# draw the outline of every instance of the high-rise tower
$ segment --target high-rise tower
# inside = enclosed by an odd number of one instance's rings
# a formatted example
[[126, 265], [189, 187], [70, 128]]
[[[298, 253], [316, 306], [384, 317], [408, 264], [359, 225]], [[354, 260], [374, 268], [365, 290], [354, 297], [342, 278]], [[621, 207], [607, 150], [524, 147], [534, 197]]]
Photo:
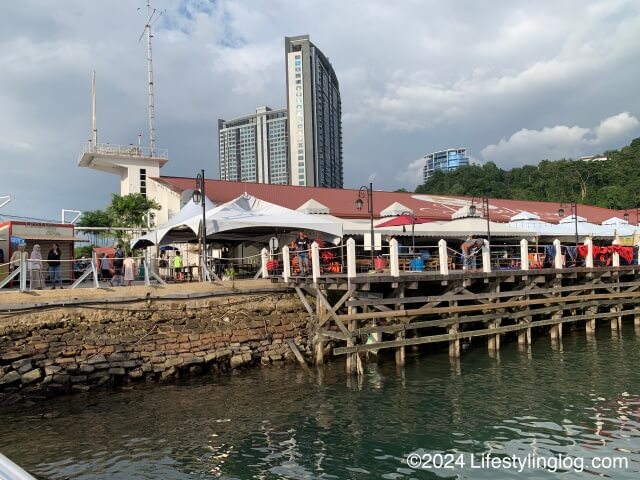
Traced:
[[285, 56], [287, 91], [287, 106], [289, 114], [289, 127], [290, 181], [291, 185], [299, 185], [338, 188], [343, 188], [341, 104], [338, 79], [328, 59], [309, 39], [308, 35], [285, 37]]

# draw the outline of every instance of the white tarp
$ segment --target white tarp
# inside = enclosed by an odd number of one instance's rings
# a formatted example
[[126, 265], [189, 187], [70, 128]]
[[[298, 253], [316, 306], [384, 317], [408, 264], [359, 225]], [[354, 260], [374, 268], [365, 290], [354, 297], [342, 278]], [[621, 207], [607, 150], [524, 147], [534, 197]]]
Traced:
[[[157, 227], [157, 228], [143, 236], [132, 239], [131, 244], [134, 247], [138, 242], [143, 243], [160, 244], [167, 234], [172, 230], [178, 227], [182, 226], [186, 227], [197, 234], [202, 217], [202, 204], [197, 204], [191, 199], [177, 214], [172, 217], [164, 224]], [[207, 212], [217, 207], [216, 204], [205, 198], [205, 206]], [[186, 237], [192, 237], [191, 233], [187, 230]], [[177, 240], [177, 238], [172, 239]]]
[[[468, 217], [441, 223], [430, 223], [416, 224], [414, 231], [416, 237], [457, 238], [466, 238], [471, 235], [480, 235], [482, 236], [487, 234], [487, 219]], [[535, 236], [535, 232], [533, 232], [504, 223], [490, 222], [490, 232], [492, 237], [529, 238]], [[402, 227], [385, 227], [378, 229], [391, 235], [412, 235], [411, 225], [405, 227], [405, 232], [402, 232]]]
[[[335, 237], [342, 237], [342, 225], [319, 216], [306, 214], [264, 201], [250, 195], [244, 194], [229, 202], [207, 210], [206, 215], [206, 227], [207, 237], [224, 232], [241, 229], [278, 228], [293, 230], [298, 229], [327, 233]], [[173, 241], [182, 241], [195, 239], [198, 233], [202, 217], [201, 211], [187, 219], [182, 213], [182, 209], [179, 214], [181, 221], [169, 222], [158, 229], [132, 242], [133, 246], [143, 240], [152, 244], [169, 243]]]
[[207, 235], [237, 229], [266, 227], [307, 230], [327, 233], [338, 237], [342, 237], [342, 225], [336, 223], [317, 215], [310, 215], [267, 202], [250, 195], [245, 194], [207, 213]]

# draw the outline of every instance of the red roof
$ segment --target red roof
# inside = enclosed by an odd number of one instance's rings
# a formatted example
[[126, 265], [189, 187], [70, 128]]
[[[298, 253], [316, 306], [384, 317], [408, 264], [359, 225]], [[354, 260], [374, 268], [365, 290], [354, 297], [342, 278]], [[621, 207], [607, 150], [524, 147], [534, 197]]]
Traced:
[[[364, 206], [360, 212], [355, 208], [355, 201], [358, 197], [358, 189], [336, 189], [243, 182], [233, 182], [206, 179], [206, 196], [216, 203], [222, 203], [232, 200], [245, 192], [263, 200], [289, 208], [296, 209], [312, 198], [328, 207], [332, 215], [343, 218], [368, 218], [366, 202], [366, 194], [363, 198]], [[472, 201], [472, 197], [377, 191], [373, 191], [374, 217], [380, 218], [380, 212], [395, 202], [399, 202], [413, 211], [416, 216], [433, 221], [451, 220], [451, 215], [460, 208], [468, 205]], [[557, 213], [560, 206], [558, 202], [547, 202], [501, 199], [489, 199], [491, 221], [508, 222], [511, 217], [523, 211], [538, 215], [542, 221], [557, 223], [559, 219]], [[599, 223], [614, 216], [621, 217], [625, 212], [587, 205], [578, 205], [578, 216], [585, 217], [590, 223]], [[181, 194], [185, 189], [195, 189], [195, 179], [182, 177], [163, 177], [153, 179]], [[476, 200], [478, 211], [482, 212], [482, 203]], [[565, 206], [566, 216], [571, 214], [569, 206]]]

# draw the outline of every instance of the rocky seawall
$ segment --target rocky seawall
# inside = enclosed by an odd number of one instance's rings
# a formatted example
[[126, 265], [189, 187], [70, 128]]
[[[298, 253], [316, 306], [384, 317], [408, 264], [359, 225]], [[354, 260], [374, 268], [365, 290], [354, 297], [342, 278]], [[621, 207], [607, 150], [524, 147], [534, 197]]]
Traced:
[[60, 307], [2, 316], [0, 320], [0, 405], [14, 403], [24, 398], [41, 398], [73, 392], [80, 392], [143, 381], [168, 382], [188, 376], [210, 373], [222, 373], [250, 365], [263, 365], [295, 359], [286, 342], [291, 339], [305, 356], [310, 356], [309, 333], [310, 317], [296, 296], [288, 293], [259, 295], [240, 295], [219, 296], [203, 300], [151, 300], [115, 305], [86, 305], [79, 307]]

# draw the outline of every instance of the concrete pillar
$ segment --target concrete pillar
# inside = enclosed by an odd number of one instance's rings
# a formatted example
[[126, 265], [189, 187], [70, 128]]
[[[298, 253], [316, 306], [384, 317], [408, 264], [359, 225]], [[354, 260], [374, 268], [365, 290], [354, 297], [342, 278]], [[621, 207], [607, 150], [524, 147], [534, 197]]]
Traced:
[[[322, 365], [324, 362], [324, 349], [326, 341], [324, 337], [320, 333], [319, 328], [314, 337], [314, 343], [313, 345], [314, 349], [315, 365]], [[315, 321], [317, 322], [326, 314], [326, 309], [324, 304], [318, 297], [316, 300], [316, 317]], [[323, 294], [318, 290], [318, 296]]]
[[[619, 316], [612, 317], [610, 320], [610, 324], [612, 332], [616, 332], [616, 333], [621, 330], [622, 324], [622, 319], [621, 315], [617, 315]], [[621, 307], [615, 306], [611, 307], [610, 308], [610, 312], [614, 313], [616, 312], [620, 313], [621, 311]]]
[[288, 246], [284, 246], [282, 250], [283, 260], [283, 278], [285, 282], [288, 282], [291, 275], [291, 274], [290, 251]]
[[563, 267], [561, 248], [561, 243], [559, 239], [555, 239], [553, 242], [555, 249], [554, 268], [558, 269], [562, 269]]
[[318, 244], [314, 241], [311, 246], [312, 258], [312, 273], [313, 283], [317, 285], [317, 280], [320, 276], [320, 265], [319, 248]]
[[528, 242], [525, 238], [520, 241], [520, 250], [521, 266], [521, 270], [529, 270], [528, 244]]
[[21, 293], [27, 291], [27, 252], [22, 252], [20, 256], [20, 264], [19, 266], [20, 270], [20, 274], [19, 287]]
[[[528, 328], [524, 328], [518, 331], [517, 338], [518, 336], [518, 346], [524, 346], [531, 345], [531, 329], [529, 326]], [[517, 322], [520, 324], [526, 324], [531, 323], [523, 318]]]
[[264, 247], [261, 251], [261, 262], [262, 274], [262, 278], [268, 278], [269, 276], [267, 265], [269, 257], [269, 253], [267, 249]]
[[[405, 363], [405, 348], [406, 347], [402, 346], [396, 349], [395, 357], [397, 366], [403, 366]], [[404, 340], [405, 338], [405, 331], [401, 331], [396, 333], [396, 340]]]
[[448, 275], [448, 261], [447, 242], [442, 238], [438, 243], [439, 258], [440, 266], [440, 273], [443, 275]]
[[483, 272], [487, 273], [491, 272], [491, 267], [490, 246], [488, 240], [484, 240], [484, 243], [482, 247], [482, 256], [483, 268]]
[[[488, 343], [488, 351], [496, 351], [500, 349], [500, 334], [489, 334]], [[489, 330], [490, 329], [498, 328], [501, 324], [501, 321], [502, 320], [498, 319], [488, 323]]]
[[357, 273], [356, 264], [356, 244], [354, 238], [349, 238], [346, 243], [347, 245], [347, 274], [348, 278], [355, 278]]
[[398, 246], [398, 241], [394, 238], [389, 242], [390, 250], [390, 272], [391, 276], [395, 277], [399, 277], [399, 267]]
[[585, 245], [587, 245], [588, 249], [588, 251], [585, 265], [589, 268], [593, 268], [594, 267], [593, 262], [593, 242], [592, 240], [589, 236], [585, 241]]
[[[460, 357], [460, 340], [457, 338], [453, 340], [449, 340], [449, 357], [456, 358]], [[458, 331], [458, 324], [452, 325], [448, 328], [448, 335], [457, 335]]]

